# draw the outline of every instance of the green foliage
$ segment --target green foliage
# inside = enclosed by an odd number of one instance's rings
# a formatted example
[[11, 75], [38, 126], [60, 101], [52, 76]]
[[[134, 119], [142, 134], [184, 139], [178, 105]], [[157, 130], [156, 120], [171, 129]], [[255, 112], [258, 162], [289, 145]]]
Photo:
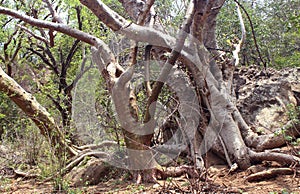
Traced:
[[168, 26], [168, 29], [164, 29], [172, 35], [176, 35], [175, 34], [180, 25], [182, 20], [183, 20], [185, 12], [184, 10], [188, 7], [187, 6], [186, 2], [181, 1], [163, 0], [156, 0], [155, 3], [155, 7], [156, 13], [159, 17], [160, 18], [164, 18], [164, 19], [160, 21], [166, 26]]
[[276, 65], [277, 68], [283, 68], [287, 67], [287, 63], [289, 67], [300, 67], [300, 52], [296, 51], [291, 55], [289, 56], [281, 56], [275, 57], [274, 61]]
[[294, 122], [299, 122], [300, 116], [300, 106], [296, 106], [292, 104], [289, 104], [287, 105], [288, 113], [289, 120], [292, 120]]
[[[244, 0], [239, 2], [244, 6], [251, 18], [253, 25], [258, 45], [264, 61], [270, 66], [278, 68], [291, 67], [300, 67], [299, 48], [300, 42], [300, 32], [299, 21], [300, 16], [298, 11], [300, 8], [300, 2], [296, 0], [289, 1], [285, 0], [280, 0], [260, 1], [253, 4], [253, 1]], [[235, 3], [232, 1], [227, 1], [218, 16], [218, 32], [217, 34], [220, 47], [226, 50], [231, 50], [229, 43], [237, 37], [240, 37], [240, 28], [235, 9]], [[254, 44], [254, 41], [249, 22], [244, 12], [243, 16], [246, 26], [247, 38], [240, 55], [242, 65], [261, 64], [257, 51]]]
[[287, 112], [290, 123], [285, 125], [282, 129], [274, 133], [276, 136], [281, 135], [283, 135], [284, 139], [289, 143], [294, 146], [298, 146], [300, 142], [300, 138], [296, 138], [292, 136], [287, 132], [289, 131], [288, 129], [295, 127], [295, 125], [299, 123], [300, 121], [300, 106], [296, 106], [292, 104], [288, 104], [287, 107]]
[[65, 178], [59, 177], [55, 177], [57, 178], [54, 178], [53, 192], [57, 193], [60, 192], [67, 192], [67, 194], [70, 188], [69, 183], [69, 182], [64, 179]]

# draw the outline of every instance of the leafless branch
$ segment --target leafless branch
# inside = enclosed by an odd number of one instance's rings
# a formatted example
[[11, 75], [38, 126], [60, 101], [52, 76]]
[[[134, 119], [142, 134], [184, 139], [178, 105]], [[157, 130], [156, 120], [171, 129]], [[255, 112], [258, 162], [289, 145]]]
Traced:
[[242, 47], [242, 46], [246, 39], [246, 31], [242, 15], [240, 9], [239, 5], [236, 2], [236, 7], [238, 15], [239, 21], [240, 21], [241, 33], [242, 33], [241, 38], [238, 42], [239, 43], [235, 44], [235, 50], [231, 53], [233, 53], [234, 64], [236, 67], [239, 63], [239, 57], [238, 55]]
[[146, 19], [148, 14], [149, 14], [150, 10], [153, 5], [155, 1], [156, 0], [148, 0], [143, 7], [143, 9], [140, 14], [138, 20], [138, 24], [140, 25], [144, 25]]
[[170, 56], [163, 67], [159, 76], [158, 80], [155, 84], [152, 91], [151, 95], [148, 100], [147, 102], [147, 106], [146, 111], [144, 122], [147, 122], [151, 120], [151, 118], [154, 114], [155, 108], [155, 103], [151, 109], [150, 110], [150, 106], [154, 103], [153, 102], [157, 101], [158, 97], [159, 94], [164, 84], [164, 82], [167, 78], [170, 71], [172, 67], [175, 63], [181, 52], [184, 46], [184, 43], [189, 32], [191, 27], [195, 11], [195, 6], [193, 0], [191, 0], [188, 8], [186, 12], [186, 16], [185, 17], [186, 19], [183, 23], [180, 31], [177, 36], [177, 39], [175, 47], [171, 52]]
[[26, 48], [29, 50], [33, 53], [37, 55], [42, 59], [44, 63], [48, 65], [54, 72], [58, 77], [59, 74], [58, 69], [41, 53], [37, 51], [36, 50], [31, 48]]
[[243, 10], [246, 15], [248, 20], [249, 20], [251, 28], [251, 30], [253, 37], [254, 43], [260, 59], [264, 66], [264, 67], [266, 71], [267, 66], [266, 62], [263, 59], [258, 45], [256, 37], [254, 28], [251, 17], [249, 15], [247, 11], [241, 3], [238, 2], [240, 1], [234, 0], [235, 3], [239, 5], [239, 7]]
[[31, 36], [38, 40], [39, 40], [47, 44], [49, 44], [49, 41], [43, 37], [38, 35], [37, 35], [24, 26], [17, 24], [16, 26], [23, 30]]
[[53, 22], [63, 23], [62, 19], [58, 16], [57, 12], [54, 10], [52, 4], [48, 1], [50, 0], [43, 0], [44, 4], [45, 2], [52, 16], [53, 20]]

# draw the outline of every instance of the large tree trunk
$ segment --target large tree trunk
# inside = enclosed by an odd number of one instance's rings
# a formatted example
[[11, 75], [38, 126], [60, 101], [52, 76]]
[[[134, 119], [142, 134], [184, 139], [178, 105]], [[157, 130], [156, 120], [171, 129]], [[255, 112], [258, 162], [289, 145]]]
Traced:
[[[219, 65], [214, 61], [218, 56], [212, 59], [210, 53], [205, 49], [197, 49], [199, 57], [203, 59], [197, 62], [198, 69], [202, 70], [207, 69], [207, 73], [202, 73], [201, 80], [196, 79], [198, 86], [203, 92], [202, 97], [206, 103], [206, 106], [210, 112], [211, 117], [210, 120], [211, 123], [216, 123], [213, 130], [216, 130], [218, 138], [213, 140], [205, 140], [208, 141], [223, 141], [225, 145], [224, 152], [230, 156], [232, 160], [238, 164], [240, 168], [245, 169], [250, 166], [251, 162], [248, 153], [248, 149], [244, 142], [238, 126], [233, 117], [233, 112], [238, 111], [234, 104], [235, 100], [233, 94], [233, 70], [234, 72], [233, 62], [228, 62], [223, 65], [225, 70], [222, 72]], [[198, 5], [198, 14], [195, 20], [193, 32], [195, 38], [199, 41], [197, 46], [201, 47], [202, 46], [212, 49], [217, 49], [216, 37], [215, 33], [216, 25], [216, 19], [220, 9], [224, 1], [220, 0], [221, 1], [209, 1], [204, 3], [200, 1]], [[218, 54], [216, 51], [211, 54]], [[229, 160], [228, 164], [232, 164]], [[204, 81], [207, 84], [203, 84]], [[209, 134], [209, 131], [205, 132]]]
[[[143, 169], [144, 182], [148, 180], [146, 177], [151, 177], [153, 171], [145, 169], [155, 167], [155, 159], [152, 154], [150, 144], [155, 124], [153, 117], [155, 110], [155, 103], [163, 85], [178, 57], [184, 70], [188, 72], [191, 81], [196, 89], [199, 101], [204, 102], [193, 107], [197, 109], [205, 108], [209, 114], [203, 114], [201, 122], [210, 121], [204, 124], [200, 123], [200, 119], [194, 119], [194, 113], [187, 117], [182, 117], [182, 119], [198, 121], [193, 123], [189, 121], [189, 127], [183, 129], [190, 142], [190, 152], [196, 165], [202, 165], [198, 159], [210, 149], [227, 159], [228, 164], [237, 163], [240, 168], [245, 169], [250, 166], [252, 161], [273, 160], [286, 163], [299, 162], [299, 158], [277, 153], [262, 152], [258, 153], [247, 147], [259, 145], [265, 149], [265, 142], [275, 137], [273, 136], [258, 137], [250, 129], [244, 120], [236, 106], [233, 88], [233, 74], [237, 59], [238, 47], [235, 52], [233, 59], [223, 59], [218, 52], [209, 52], [210, 47], [217, 47], [215, 32], [217, 15], [225, 0], [211, 0], [205, 1], [201, 0], [191, 1], [194, 11], [187, 15], [183, 28], [187, 34], [180, 32], [176, 39], [152, 28], [138, 25], [128, 21], [108, 8], [101, 0], [81, 0], [81, 3], [88, 7], [92, 12], [110, 28], [136, 41], [147, 42], [153, 46], [153, 50], [158, 57], [162, 53], [171, 52], [163, 66], [159, 78], [154, 87], [147, 104], [146, 117], [145, 122], [138, 122], [133, 93], [130, 87], [130, 80], [134, 71], [134, 64], [125, 71], [121, 68], [109, 48], [100, 40], [90, 35], [60, 24], [31, 19], [27, 16], [23, 16], [15, 11], [0, 7], [0, 13], [8, 14], [21, 19], [33, 25], [53, 29], [77, 38], [86, 42], [96, 47], [93, 52], [93, 57], [107, 83], [107, 87], [111, 93], [119, 120], [124, 132], [124, 136], [130, 159], [130, 169]], [[28, 102], [30, 96], [22, 96], [22, 90], [16, 88], [9, 93], [12, 99], [23, 108], [25, 112], [32, 117], [41, 115], [41, 119], [45, 113], [37, 108], [36, 104], [32, 105], [32, 100]], [[154, 1], [150, 1], [124, 0], [120, 0], [132, 18], [139, 24], [144, 24], [139, 17], [141, 10], [147, 11], [144, 6], [150, 5]], [[201, 138], [195, 137], [199, 131], [202, 135], [204, 141], [200, 142]], [[9, 89], [9, 85], [2, 79], [2, 85]], [[36, 110], [38, 114], [32, 114], [31, 109]], [[16, 99], [11, 95], [17, 91]], [[188, 33], [188, 43], [184, 44]], [[187, 112], [188, 108], [183, 105], [183, 109]], [[39, 120], [33, 120], [40, 126]], [[199, 125], [208, 127], [202, 129]], [[49, 120], [44, 120], [45, 124]], [[189, 90], [181, 90], [185, 92]]]
[[[189, 48], [198, 54], [200, 58], [195, 58], [194, 55], [186, 55], [187, 61], [185, 61], [185, 65], [190, 67], [189, 69], [192, 76], [196, 83], [196, 87], [202, 91], [207, 91], [198, 98], [202, 98], [211, 115], [207, 130], [202, 132], [205, 139], [205, 133], [214, 134], [212, 139], [207, 139], [202, 143], [194, 140], [196, 133], [192, 133], [190, 130], [185, 132], [188, 134], [193, 134], [193, 137], [189, 136], [192, 143], [191, 152], [196, 163], [201, 164], [196, 158], [205, 153], [208, 149], [214, 145], [218, 146], [213, 150], [220, 150], [221, 141], [225, 142], [225, 147], [222, 148], [223, 154], [228, 152], [228, 154], [232, 160], [238, 163], [240, 167], [244, 169], [250, 166], [250, 159], [248, 155], [247, 147], [244, 142], [239, 129], [233, 118], [233, 111], [237, 111], [233, 102], [235, 101], [232, 95], [232, 77], [227, 77], [233, 75], [234, 68], [232, 68], [232, 64], [228, 64], [227, 71], [230, 72], [223, 76], [221, 71], [214, 60], [210, 60], [211, 56], [207, 49], [199, 49], [199, 48], [207, 47], [210, 49], [216, 49], [217, 47], [215, 31], [216, 27], [216, 19], [220, 9], [224, 1], [196, 1], [195, 6], [197, 10], [194, 19], [193, 32], [195, 45], [191, 44]], [[139, 15], [137, 10], [141, 9], [139, 4], [136, 1], [128, 0], [121, 1], [132, 18], [136, 19]], [[215, 140], [220, 143], [214, 144]], [[199, 150], [194, 150], [198, 148]]]

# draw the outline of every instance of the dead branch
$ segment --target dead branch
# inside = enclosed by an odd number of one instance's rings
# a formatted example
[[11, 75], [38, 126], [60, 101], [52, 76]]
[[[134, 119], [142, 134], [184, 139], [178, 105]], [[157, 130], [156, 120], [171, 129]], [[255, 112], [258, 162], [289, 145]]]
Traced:
[[258, 172], [254, 174], [249, 175], [246, 179], [246, 181], [251, 182], [261, 181], [264, 180], [277, 177], [277, 176], [282, 175], [289, 175], [294, 173], [294, 171], [290, 168], [275, 168], [267, 170], [260, 172]]
[[234, 64], [236, 67], [239, 63], [239, 57], [238, 55], [246, 39], [246, 31], [242, 15], [240, 10], [239, 5], [237, 2], [236, 4], [238, 16], [240, 23], [241, 31], [242, 35], [241, 33], [241, 38], [238, 42], [237, 44], [233, 44], [235, 45], [235, 50], [231, 53], [233, 53]]
[[51, 30], [55, 30], [59, 32], [63, 33], [87, 43], [93, 46], [96, 46], [101, 48], [101, 53], [106, 53], [107, 56], [103, 58], [105, 59], [109, 58], [109, 60], [105, 61], [107, 64], [112, 61], [116, 61], [115, 60], [109, 48], [103, 41], [96, 37], [89, 34], [76, 29], [70, 27], [70, 26], [63, 24], [55, 23], [42, 20], [33, 18], [31, 17], [14, 10], [0, 6], [0, 14], [10, 15], [11, 16], [15, 18], [17, 18], [31, 25], [36, 26], [42, 28], [47, 28]]

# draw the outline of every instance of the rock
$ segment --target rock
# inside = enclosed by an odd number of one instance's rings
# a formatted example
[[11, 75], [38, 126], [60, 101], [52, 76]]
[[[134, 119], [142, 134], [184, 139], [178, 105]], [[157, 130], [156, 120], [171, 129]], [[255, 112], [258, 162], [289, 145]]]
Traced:
[[151, 187], [154, 189], [159, 189], [161, 186], [159, 184], [155, 184]]
[[85, 165], [79, 165], [79, 167], [73, 169], [67, 176], [71, 181], [74, 185], [76, 187], [80, 186], [95, 185], [99, 183], [104, 178], [107, 173], [108, 175], [109, 167], [109, 166], [100, 160], [95, 158], [91, 158]]
[[261, 70], [253, 66], [251, 67], [241, 67], [235, 71], [234, 82], [236, 88], [237, 100], [237, 105], [245, 121], [251, 126], [256, 129], [256, 132], [264, 134], [272, 133], [282, 127], [289, 119], [288, 115], [289, 107], [294, 106], [300, 106], [300, 68], [288, 69], [277, 71], [273, 69], [268, 69], [268, 73], [260, 74]]

